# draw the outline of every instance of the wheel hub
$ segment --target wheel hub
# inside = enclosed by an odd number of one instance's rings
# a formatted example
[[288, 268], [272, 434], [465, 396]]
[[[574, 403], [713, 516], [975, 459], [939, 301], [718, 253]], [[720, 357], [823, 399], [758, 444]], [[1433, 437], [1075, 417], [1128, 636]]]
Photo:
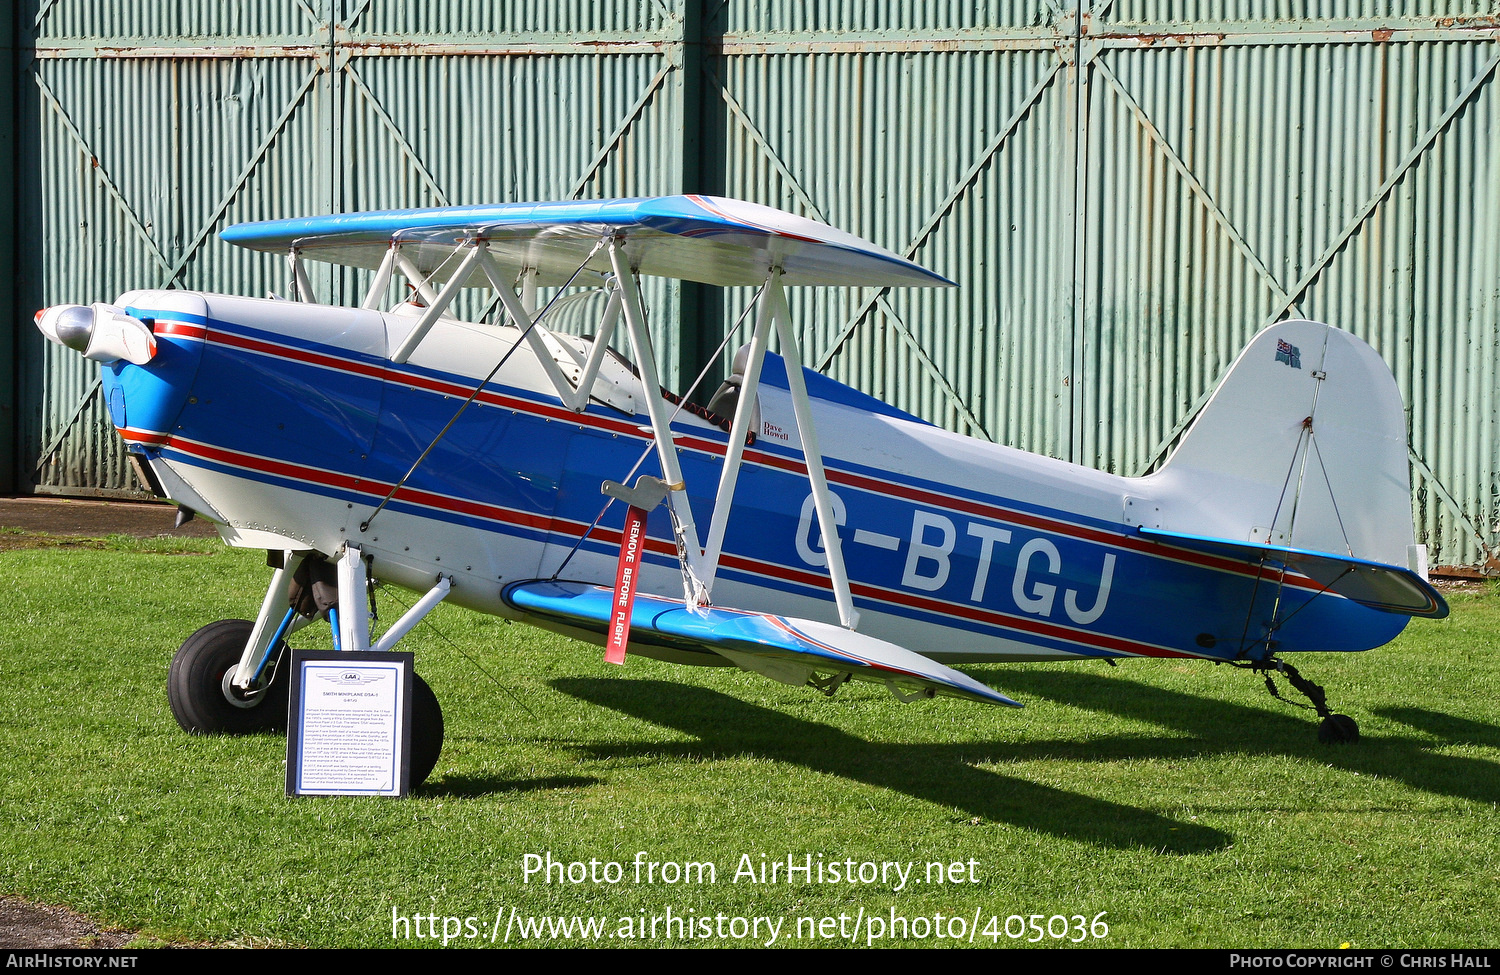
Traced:
[[234, 679], [237, 668], [230, 668], [225, 673], [221, 682], [221, 688], [226, 701], [237, 708], [248, 709], [258, 706], [261, 702], [268, 687], [244, 691], [234, 685]]

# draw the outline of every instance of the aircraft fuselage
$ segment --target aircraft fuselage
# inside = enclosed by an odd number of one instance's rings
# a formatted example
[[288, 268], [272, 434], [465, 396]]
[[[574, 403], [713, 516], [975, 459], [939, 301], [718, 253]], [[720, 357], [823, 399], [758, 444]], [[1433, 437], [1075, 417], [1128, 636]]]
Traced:
[[[453, 601], [484, 612], [521, 618], [500, 593], [512, 581], [553, 577], [609, 584], [620, 544], [622, 505], [605, 506], [600, 483], [638, 473], [660, 474], [639, 383], [616, 368], [617, 402], [634, 402], [633, 412], [595, 401], [579, 414], [563, 406], [530, 349], [522, 345], [374, 518], [370, 515], [454, 416], [474, 387], [517, 341], [517, 330], [442, 320], [404, 365], [389, 360], [415, 319], [395, 313], [172, 291], [129, 293], [118, 304], [152, 325], [160, 352], [144, 367], [118, 360], [103, 367], [111, 415], [133, 452], [146, 459], [164, 494], [214, 520], [230, 545], [333, 553], [356, 541], [378, 578], [421, 591], [450, 574]], [[1145, 539], [1139, 512], [1183, 503], [1160, 478], [1125, 478], [953, 434], [917, 421], [823, 377], [809, 375], [810, 392], [861, 631], [946, 662], [1138, 655], [1257, 659], [1282, 650], [1363, 650], [1392, 640], [1408, 618], [1361, 607], [1299, 576]], [[833, 599], [789, 394], [770, 366], [759, 390], [759, 419], [736, 490], [713, 599], [716, 604], [833, 621]], [[728, 437], [718, 426], [682, 410], [672, 426], [696, 521], [708, 525]], [[680, 596], [681, 574], [666, 508], [650, 515], [644, 590]]]

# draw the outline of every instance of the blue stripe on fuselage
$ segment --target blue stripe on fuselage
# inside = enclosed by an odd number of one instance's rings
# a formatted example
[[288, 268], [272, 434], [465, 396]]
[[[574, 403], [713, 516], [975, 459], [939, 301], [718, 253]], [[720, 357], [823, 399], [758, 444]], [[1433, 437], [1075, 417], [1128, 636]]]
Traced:
[[[1039, 626], [1213, 656], [1258, 636], [1273, 586], [1241, 573], [1209, 570], [1138, 549], [1115, 523], [837, 460], [828, 469], [881, 481], [888, 491], [834, 483], [847, 514], [841, 536], [859, 604], [971, 632], [1014, 634], [994, 614]], [[273, 453], [276, 459], [389, 484], [399, 479], [457, 409], [462, 397], [409, 384], [414, 377], [472, 389], [472, 378], [417, 366], [393, 367], [387, 360], [215, 319], [211, 328], [289, 349], [254, 352], [210, 341], [199, 379], [205, 395], [184, 416], [183, 435], [246, 453]], [[602, 506], [599, 483], [622, 478], [649, 447], [650, 439], [633, 428], [644, 416], [625, 421], [600, 406], [563, 418], [556, 403], [512, 387], [490, 386], [508, 405], [475, 402], [407, 482], [411, 488], [581, 524], [591, 523]], [[818, 530], [802, 516], [808, 487], [798, 474], [751, 462], [742, 471], [724, 550], [766, 567], [760, 571], [725, 565], [724, 577], [786, 592], [826, 594], [816, 582]], [[1277, 636], [1286, 648], [1328, 649], [1383, 642], [1360, 606], [1329, 597], [1295, 615]], [[530, 527], [396, 500], [395, 504], [414, 514], [537, 540], [548, 534]], [[688, 448], [681, 458], [688, 485], [712, 491], [722, 463], [721, 457]], [[260, 472], [255, 479], [373, 506], [385, 490], [351, 492]], [[297, 351], [349, 360], [365, 371], [339, 370], [297, 359]], [[1055, 530], [1009, 522], [1006, 509], [1056, 521]], [[1077, 653], [1076, 643], [1031, 631], [1026, 641]], [[680, 423], [679, 432], [722, 445], [723, 433]], [[1282, 618], [1309, 598], [1307, 591], [1283, 591]], [[797, 462], [800, 452], [761, 441], [755, 450]], [[713, 498], [702, 493], [691, 498], [700, 525], [706, 525]], [[944, 505], [942, 495], [987, 506], [983, 515]], [[1118, 545], [1075, 537], [1069, 527], [1106, 532]], [[621, 513], [611, 510], [604, 526], [618, 530]], [[651, 452], [640, 472], [660, 473]], [[658, 538], [669, 538], [664, 519], [655, 519]], [[588, 549], [607, 553], [609, 545], [590, 541]], [[235, 394], [254, 389], [252, 403]], [[1206, 633], [1215, 647], [1197, 643]]]

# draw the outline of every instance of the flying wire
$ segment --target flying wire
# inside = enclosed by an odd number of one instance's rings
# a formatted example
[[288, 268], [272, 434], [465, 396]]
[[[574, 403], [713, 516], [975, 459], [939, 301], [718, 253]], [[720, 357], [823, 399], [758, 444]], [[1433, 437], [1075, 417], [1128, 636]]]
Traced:
[[605, 241], [600, 239], [586, 258], [526, 327], [516, 341], [484, 379], [478, 384], [458, 408], [450, 419], [413, 463], [408, 471], [390, 490], [375, 509], [359, 526], [361, 532], [367, 531], [371, 522], [405, 484], [431, 452], [449, 431], [462, 414], [520, 346], [526, 337], [537, 325], [603, 246]]
[[1288, 615], [1278, 626], [1283, 625], [1288, 622], [1309, 605], [1319, 596], [1329, 591], [1345, 576], [1355, 571], [1355, 566], [1346, 566], [1342, 572], [1332, 580], [1313, 593], [1302, 605]]
[[1309, 441], [1312, 448], [1317, 454], [1317, 461], [1329, 494], [1329, 498], [1334, 510], [1341, 532], [1346, 550], [1351, 558], [1355, 557], [1347, 533], [1327, 471], [1321, 455], [1321, 451], [1317, 444], [1315, 436], [1310, 434]]
[[[725, 332], [725, 336], [687, 391], [681, 397], [668, 422], [673, 422], [707, 375], [709, 370], [726, 348], [730, 338], [739, 328], [765, 292], [763, 284], [755, 298], [748, 303], [733, 326]], [[550, 581], [556, 581], [565, 567], [598, 525], [615, 499], [610, 496], [587, 529], [582, 533], [550, 577]], [[654, 443], [646, 446], [641, 455], [620, 483], [628, 482], [650, 455], [655, 447]]]
[[[1282, 491], [1267, 531], [1267, 545], [1271, 542], [1282, 505], [1285, 501], [1292, 474], [1297, 467], [1298, 456], [1302, 453], [1303, 435], [1311, 436], [1311, 415], [1304, 422], [1283, 484]], [[1251, 645], [1246, 642], [1254, 611], [1255, 604], [1266, 566], [1266, 557], [1262, 556], [1258, 565], [1256, 578], [1248, 606], [1240, 640], [1240, 649], [1237, 655], [1241, 657], [1249, 651]], [[1282, 567], [1277, 584], [1276, 605], [1279, 605], [1281, 589], [1284, 584], [1285, 568]], [[1275, 607], [1273, 605], [1272, 632], [1276, 626], [1274, 617]], [[1270, 650], [1270, 634], [1268, 632], [1265, 643]]]
[[[508, 687], [496, 678], [473, 656], [439, 629], [425, 616], [420, 622], [420, 625], [427, 627], [451, 647], [456, 650], [478, 670], [532, 717], [537, 717], [536, 713], [526, 706], [523, 700]], [[380, 588], [385, 590], [388, 596], [408, 610], [412, 607], [399, 597], [390, 586], [381, 584]]]

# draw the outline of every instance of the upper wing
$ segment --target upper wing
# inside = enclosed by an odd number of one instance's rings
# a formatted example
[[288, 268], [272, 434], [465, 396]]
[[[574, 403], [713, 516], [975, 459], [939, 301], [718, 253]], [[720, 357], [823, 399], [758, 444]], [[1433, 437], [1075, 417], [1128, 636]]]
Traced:
[[[598, 241], [606, 235], [622, 238], [633, 267], [640, 273], [724, 286], [760, 285], [766, 280], [768, 266], [780, 266], [786, 285], [875, 286], [951, 286], [953, 282], [868, 241], [819, 222], [765, 206], [721, 198], [691, 195], [602, 201], [569, 201], [381, 211], [237, 224], [220, 233], [225, 241], [260, 251], [282, 253], [295, 249], [307, 258], [373, 269], [378, 268], [393, 240], [423, 273], [444, 282], [458, 263], [453, 254], [460, 244], [482, 238], [497, 261], [511, 268], [536, 268], [538, 286], [561, 285], [583, 264]], [[609, 255], [599, 252], [588, 263], [587, 269], [603, 275], [611, 270]], [[475, 270], [466, 285], [488, 286], [487, 277]]]
[[[929, 696], [936, 694], [1019, 707], [1018, 703], [960, 672], [891, 643], [830, 624], [794, 618], [715, 607], [688, 610], [681, 601], [638, 592], [631, 619], [631, 642], [678, 649], [708, 650], [723, 655], [741, 667], [790, 683], [803, 684], [816, 672], [832, 672], [887, 685], [900, 696], [911, 693]], [[603, 634], [612, 617], [614, 596], [610, 588], [579, 583], [538, 581], [512, 584], [502, 592], [506, 603], [536, 619]]]

